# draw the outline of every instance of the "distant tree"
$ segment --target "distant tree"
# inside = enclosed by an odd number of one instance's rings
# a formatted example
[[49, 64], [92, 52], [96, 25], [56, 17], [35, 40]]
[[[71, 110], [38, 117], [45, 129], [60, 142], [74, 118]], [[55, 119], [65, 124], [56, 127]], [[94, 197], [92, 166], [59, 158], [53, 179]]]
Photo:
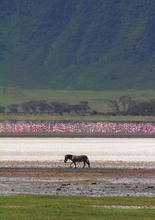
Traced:
[[25, 114], [26, 113], [32, 114], [37, 113], [37, 111], [38, 101], [34, 100], [27, 102], [22, 104], [21, 107], [21, 108]]
[[79, 104], [75, 104], [71, 106], [71, 110], [72, 114], [80, 114], [81, 112], [81, 106]]
[[4, 106], [0, 106], [0, 113], [4, 113], [5, 111], [5, 107]]
[[8, 106], [7, 107], [9, 113], [17, 114], [18, 113], [18, 109], [19, 105], [17, 104], [13, 104]]
[[70, 114], [71, 110], [71, 105], [70, 105], [67, 103], [61, 103], [61, 105], [62, 113], [69, 114]]
[[121, 96], [119, 99], [119, 101], [123, 107], [123, 110], [124, 112], [127, 111], [132, 101], [131, 97], [125, 96]]
[[45, 101], [46, 100], [40, 100], [42, 101], [38, 101], [37, 106], [37, 112], [41, 114], [43, 114], [50, 113], [51, 109], [51, 108], [50, 104]]
[[90, 108], [87, 101], [80, 101], [80, 103], [78, 104], [71, 105], [71, 112], [74, 114], [85, 114], [89, 112]]
[[30, 106], [26, 103], [22, 103], [21, 106], [20, 106], [23, 113], [28, 114], [30, 110], [29, 107]]
[[61, 106], [59, 102], [52, 102], [51, 105], [51, 111], [52, 109], [51, 113], [56, 113], [61, 114], [62, 110], [61, 112]]
[[112, 108], [113, 114], [118, 114], [120, 111], [119, 105], [117, 101], [115, 100], [110, 100], [109, 102], [109, 106]]
[[88, 101], [80, 101], [81, 109], [82, 113], [86, 113], [89, 112], [90, 108], [88, 104]]
[[152, 107], [153, 113], [154, 116], [155, 114], [155, 99], [151, 99], [153, 100], [150, 100], [150, 103]]
[[128, 110], [127, 113], [131, 115], [140, 115], [144, 116], [148, 115], [152, 115], [154, 114], [154, 110], [150, 102], [143, 102], [133, 101]]
[[28, 103], [29, 105], [29, 107], [31, 111], [31, 113], [35, 114], [36, 112], [37, 114], [38, 101], [34, 100], [33, 100]]
[[146, 115], [150, 116], [148, 115], [153, 115], [153, 113], [154, 111], [152, 106], [150, 102], [144, 102], [140, 103], [140, 106], [139, 106], [141, 110], [140, 112], [142, 113], [140, 114], [145, 116]]

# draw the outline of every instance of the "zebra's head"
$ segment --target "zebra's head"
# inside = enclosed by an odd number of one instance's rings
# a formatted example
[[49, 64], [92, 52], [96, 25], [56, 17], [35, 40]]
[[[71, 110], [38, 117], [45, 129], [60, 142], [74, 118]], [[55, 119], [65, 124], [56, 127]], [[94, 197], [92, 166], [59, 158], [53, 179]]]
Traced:
[[66, 155], [65, 156], [64, 161], [66, 164], [67, 160], [72, 160], [72, 155], [68, 154]]

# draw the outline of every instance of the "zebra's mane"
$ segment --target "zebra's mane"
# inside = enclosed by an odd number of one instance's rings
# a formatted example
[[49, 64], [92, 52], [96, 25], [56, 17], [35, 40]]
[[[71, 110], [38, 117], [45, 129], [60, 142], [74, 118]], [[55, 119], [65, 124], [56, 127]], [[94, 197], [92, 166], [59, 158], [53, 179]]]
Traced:
[[71, 158], [74, 156], [70, 154], [67, 154], [66, 157]]

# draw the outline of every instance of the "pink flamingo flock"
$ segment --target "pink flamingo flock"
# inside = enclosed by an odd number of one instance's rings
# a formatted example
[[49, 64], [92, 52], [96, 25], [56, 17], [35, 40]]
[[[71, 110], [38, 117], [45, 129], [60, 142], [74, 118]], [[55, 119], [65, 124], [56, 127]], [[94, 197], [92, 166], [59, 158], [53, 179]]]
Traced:
[[10, 133], [19, 134], [35, 134], [39, 133], [46, 134], [60, 134], [64, 133], [69, 134], [155, 134], [155, 124], [151, 123], [128, 123], [98, 122], [67, 122], [69, 123], [57, 122], [54, 123], [50, 122], [16, 122], [17, 123], [9, 122], [0, 122], [0, 134]]

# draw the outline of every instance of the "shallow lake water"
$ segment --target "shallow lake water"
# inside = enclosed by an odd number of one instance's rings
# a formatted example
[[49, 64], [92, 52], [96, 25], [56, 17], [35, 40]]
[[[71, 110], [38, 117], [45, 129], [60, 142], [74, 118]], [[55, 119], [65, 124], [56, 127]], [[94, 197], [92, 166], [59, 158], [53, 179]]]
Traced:
[[65, 154], [84, 154], [88, 155], [91, 160], [96, 161], [142, 161], [155, 161], [155, 138], [0, 138], [0, 161], [55, 161], [63, 159]]

